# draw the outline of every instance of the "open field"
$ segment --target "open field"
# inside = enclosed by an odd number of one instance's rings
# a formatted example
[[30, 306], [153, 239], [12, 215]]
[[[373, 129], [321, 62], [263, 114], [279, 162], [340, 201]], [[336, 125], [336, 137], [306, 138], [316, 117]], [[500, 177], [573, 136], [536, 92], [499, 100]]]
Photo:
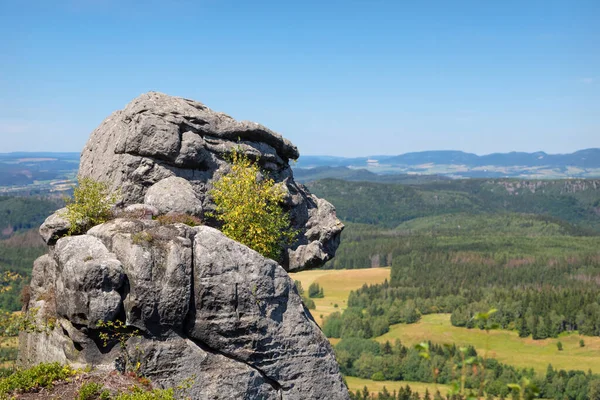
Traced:
[[390, 393], [402, 387], [409, 385], [412, 391], [419, 392], [422, 398], [426, 388], [433, 395], [438, 389], [442, 395], [448, 393], [450, 386], [446, 385], [419, 382], [397, 381], [376, 381], [354, 377], [349, 377], [345, 377], [349, 390], [353, 392], [357, 390], [361, 391], [366, 385], [371, 393], [377, 393], [383, 390], [384, 385]]
[[[484, 356], [487, 345], [489, 357], [493, 357], [504, 363], [523, 368], [533, 368], [540, 373], [545, 373], [548, 364], [552, 364], [555, 369], [578, 370], [600, 372], [600, 337], [582, 336], [574, 333], [563, 335], [556, 339], [534, 340], [530, 338], [519, 338], [517, 332], [502, 330], [490, 331], [489, 335], [484, 331], [477, 329], [466, 329], [452, 326], [450, 322], [450, 314], [432, 314], [423, 316], [419, 322], [414, 324], [399, 324], [392, 326], [389, 332], [375, 339], [381, 342], [399, 339], [406, 345], [413, 345], [428, 340], [438, 343], [455, 343], [459, 345], [473, 344], [480, 354]], [[562, 342], [564, 350], [559, 352], [556, 345], [558, 341]], [[579, 339], [584, 339], [585, 347], [579, 347]]]
[[308, 287], [314, 282], [318, 283], [324, 290], [324, 298], [317, 298], [313, 299], [317, 308], [310, 311], [316, 321], [320, 326], [323, 318], [336, 311], [341, 311], [346, 308], [346, 304], [350, 291], [355, 290], [361, 287], [365, 284], [370, 284], [383, 283], [385, 279], [389, 280], [391, 268], [387, 267], [378, 268], [347, 270], [313, 270], [290, 274], [292, 279], [300, 281], [305, 291], [308, 291]]

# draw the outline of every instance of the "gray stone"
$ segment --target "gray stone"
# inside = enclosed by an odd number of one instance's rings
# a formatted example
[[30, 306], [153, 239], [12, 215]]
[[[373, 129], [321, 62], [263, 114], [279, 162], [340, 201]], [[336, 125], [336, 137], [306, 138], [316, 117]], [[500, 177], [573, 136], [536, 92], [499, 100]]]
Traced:
[[282, 267], [245, 246], [226, 237], [218, 230], [208, 227], [196, 227], [197, 233], [194, 240], [194, 304], [188, 324], [188, 336], [230, 357], [243, 362], [261, 371], [281, 388], [284, 398], [295, 399], [347, 399], [348, 395], [342, 380], [331, 346], [304, 306], [291, 279]]
[[[90, 228], [85, 235], [63, 237], [70, 228], [60, 211], [47, 219], [39, 230], [50, 252], [34, 261], [30, 295], [23, 307], [37, 329], [20, 334], [19, 364], [25, 367], [40, 362], [58, 362], [104, 369], [135, 369], [161, 388], [191, 383], [184, 395], [194, 399], [263, 399], [272, 400], [350, 399], [330, 345], [303, 304], [287, 271], [318, 267], [335, 255], [342, 227], [331, 204], [310, 194], [303, 186], [294, 182], [289, 160], [299, 157], [296, 147], [279, 135], [256, 123], [236, 121], [197, 102], [152, 92], [134, 100], [122, 111], [115, 112], [94, 131], [82, 154], [80, 176], [105, 181], [120, 191], [123, 200], [113, 210], [114, 219]], [[235, 148], [260, 164], [285, 192], [285, 204], [294, 228], [299, 230], [298, 241], [284, 251], [281, 261], [268, 259], [209, 226], [193, 227], [152, 218], [165, 213], [185, 213], [199, 216], [215, 208], [209, 194], [214, 182], [232, 169], [227, 156]], [[127, 340], [123, 343], [98, 320], [124, 323], [120, 332]]]
[[[325, 201], [317, 201], [305, 187], [294, 182], [289, 160], [300, 157], [297, 148], [282, 136], [257, 123], [236, 120], [225, 114], [213, 111], [201, 103], [160, 93], [150, 92], [135, 99], [122, 110], [112, 114], [93, 132], [82, 153], [79, 176], [107, 182], [113, 190], [119, 189], [125, 205], [140, 203], [153, 204], [163, 212], [162, 203], [167, 210], [172, 203], [177, 212], [190, 212], [201, 217], [200, 212], [214, 210], [214, 204], [208, 194], [214, 181], [229, 170], [228, 154], [235, 148], [258, 161], [263, 169], [277, 182], [283, 183], [287, 190], [286, 206], [291, 216], [293, 228], [300, 231], [297, 241], [284, 251], [282, 259], [277, 261], [287, 270], [294, 271], [321, 266], [334, 256], [343, 226], [336, 218], [334, 208]], [[196, 200], [189, 194], [189, 186], [185, 190], [185, 199], [192, 199], [192, 204], [182, 208], [182, 201], [159, 200], [164, 193], [174, 197], [180, 196], [159, 182], [172, 177], [179, 177], [189, 181]], [[156, 183], [165, 189], [157, 196], [152, 195]]]
[[[104, 347], [101, 341], [95, 341], [82, 331], [74, 326], [69, 320], [60, 317], [55, 320], [53, 330], [45, 326], [41, 332], [21, 332], [19, 336], [19, 354], [17, 362], [21, 366], [26, 367], [40, 363], [57, 362], [64, 364], [69, 364], [75, 368], [83, 368], [91, 366], [98, 369], [110, 370], [114, 369], [116, 359], [122, 354], [118, 345], [112, 345], [108, 347]], [[41, 310], [44, 306], [44, 300], [31, 303], [31, 309]]]
[[202, 400], [223, 399], [243, 399], [252, 400], [256, 399], [273, 400], [288, 399], [281, 396], [281, 389], [273, 382], [268, 379], [259, 371], [244, 363], [238, 362], [187, 339], [178, 336], [161, 341], [152, 341], [141, 338], [135, 338], [128, 343], [129, 347], [139, 352], [141, 363], [139, 373], [148, 378], [156, 385], [162, 387], [176, 387], [184, 383], [189, 383], [189, 388], [183, 390], [182, 395], [186, 398]]
[[159, 215], [159, 210], [155, 207], [150, 205], [144, 204], [131, 204], [118, 211], [116, 214], [121, 217], [126, 218], [150, 219]]
[[37, 298], [41, 293], [45, 293], [49, 290], [53, 290], [56, 278], [57, 268], [57, 264], [49, 254], [45, 254], [34, 261], [30, 286], [32, 292], [31, 295]]
[[192, 253], [190, 235], [185, 233], [187, 226], [162, 226], [155, 221], [131, 221], [123, 219], [116, 219], [90, 229], [89, 235], [100, 238], [122, 263], [128, 279], [129, 289], [123, 302], [127, 324], [143, 331], [158, 334], [169, 329], [177, 329], [181, 327], [189, 309], [191, 293]]
[[66, 208], [61, 208], [46, 218], [46, 220], [42, 224], [39, 229], [40, 234], [45, 243], [49, 245], [54, 245], [56, 241], [67, 234], [70, 228], [70, 223], [63, 217], [67, 210]]
[[56, 296], [56, 310], [58, 315], [76, 324], [94, 327], [98, 321], [113, 321], [121, 309], [121, 295], [119, 291], [123, 285], [125, 275], [120, 261], [111, 253], [106, 248], [99, 239], [86, 235], [60, 238], [56, 244], [54, 259], [57, 264], [57, 275], [55, 284]]
[[200, 217], [202, 216], [202, 203], [197, 197], [191, 184], [185, 179], [178, 177], [168, 177], [156, 183], [149, 188], [145, 194], [144, 203], [156, 208], [160, 214], [175, 213], [188, 214]]

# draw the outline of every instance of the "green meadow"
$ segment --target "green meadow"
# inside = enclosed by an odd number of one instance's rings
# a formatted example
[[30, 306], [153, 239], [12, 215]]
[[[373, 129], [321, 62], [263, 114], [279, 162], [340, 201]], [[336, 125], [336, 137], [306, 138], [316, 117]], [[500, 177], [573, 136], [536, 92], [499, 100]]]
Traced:
[[432, 395], [438, 390], [439, 390], [441, 394], [446, 394], [450, 389], [450, 385], [445, 385], [419, 382], [399, 381], [376, 381], [349, 376], [345, 377], [349, 390], [353, 392], [362, 391], [366, 385], [370, 393], [375, 394], [383, 390], [384, 386], [389, 392], [397, 391], [402, 387], [410, 386], [411, 390], [419, 393], [422, 397], [427, 389]]
[[347, 305], [348, 296], [351, 290], [355, 290], [361, 287], [365, 284], [369, 285], [374, 284], [381, 283], [390, 278], [390, 268], [379, 268], [348, 270], [312, 270], [289, 274], [293, 280], [299, 280], [306, 292], [311, 283], [317, 283], [324, 288], [324, 298], [314, 298], [316, 309], [310, 311], [317, 324], [321, 325], [323, 318], [334, 312], [344, 310]]
[[[519, 338], [517, 332], [504, 330], [492, 330], [488, 333], [484, 330], [455, 327], [450, 324], [450, 314], [431, 314], [422, 316], [420, 321], [414, 324], [399, 324], [392, 326], [389, 332], [375, 339], [381, 342], [399, 340], [406, 345], [412, 345], [429, 340], [436, 343], [455, 343], [459, 345], [472, 344], [480, 354], [495, 358], [504, 363], [523, 368], [532, 368], [540, 373], [545, 373], [548, 364], [552, 364], [555, 369], [578, 370], [600, 372], [600, 337], [581, 336], [575, 333], [564, 334], [556, 338], [540, 340], [533, 340], [529, 338]], [[559, 351], [556, 346], [559, 340], [563, 345], [563, 350]], [[580, 339], [584, 340], [585, 346], [581, 348], [579, 344]]]

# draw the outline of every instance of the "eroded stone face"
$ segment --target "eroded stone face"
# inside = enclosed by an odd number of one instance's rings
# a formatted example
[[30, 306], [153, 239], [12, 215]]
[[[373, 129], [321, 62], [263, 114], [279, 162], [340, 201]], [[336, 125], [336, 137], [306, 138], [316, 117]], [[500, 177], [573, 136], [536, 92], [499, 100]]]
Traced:
[[[163, 224], [151, 219], [119, 218], [91, 228], [85, 235], [60, 238], [50, 254], [36, 260], [33, 272], [31, 298], [27, 307], [40, 313], [35, 319], [45, 332], [29, 332], [21, 335], [21, 363], [27, 365], [33, 362], [54, 361], [111, 369], [125, 358], [116, 339], [106, 350], [98, 333], [107, 331], [97, 324], [98, 320], [123, 322], [130, 333], [134, 329], [140, 331], [126, 341], [127, 361], [158, 385], [172, 386], [191, 378], [193, 383], [189, 389], [193, 399], [349, 399], [341, 377], [331, 346], [304, 306], [292, 280], [284, 269], [274, 261], [225, 236], [217, 229], [205, 226], [193, 228], [182, 224]], [[55, 327], [48, 332], [45, 323], [53, 317]]]
[[65, 318], [74, 323], [90, 327], [94, 327], [98, 321], [113, 321], [121, 309], [121, 295], [119, 291], [123, 286], [125, 275], [122, 264], [97, 238], [85, 235], [62, 238], [57, 242], [54, 253], [54, 260], [57, 265], [57, 269], [55, 281], [56, 309], [58, 316]]
[[188, 312], [191, 295], [192, 254], [191, 241], [186, 235], [187, 226], [181, 224], [179, 229], [174, 226], [162, 226], [155, 221], [149, 220], [131, 221], [124, 219], [117, 219], [95, 227], [89, 231], [89, 235], [95, 236], [101, 239], [121, 261], [128, 281], [128, 286], [123, 303], [127, 324], [143, 331], [159, 334], [167, 329], [180, 329]]
[[[186, 394], [194, 399], [349, 400], [331, 346], [309, 314], [286, 271], [318, 267], [335, 255], [342, 227], [331, 204], [314, 196], [294, 181], [288, 161], [299, 156], [293, 144], [259, 124], [236, 121], [197, 102], [148, 92], [105, 120], [92, 134], [82, 154], [80, 175], [109, 183], [114, 190], [118, 187], [123, 199], [115, 218], [78, 236], [66, 236], [69, 226], [59, 212], [48, 218], [39, 230], [49, 247], [49, 253], [34, 262], [30, 298], [25, 307], [39, 330], [21, 333], [19, 359], [22, 366], [54, 361], [106, 369], [125, 365], [150, 378], [156, 386], [173, 387], [185, 382], [191, 384]], [[298, 241], [285, 251], [283, 260], [270, 260], [209, 226], [191, 227], [155, 217], [168, 213], [184, 213], [202, 217], [214, 207], [208, 195], [214, 181], [231, 169], [225, 155], [237, 147], [254, 159], [288, 192], [285, 201], [294, 227], [300, 231]], [[124, 344], [98, 320], [118, 322], [126, 339]], [[100, 334], [110, 335], [107, 345]]]
[[[160, 93], [150, 92], [135, 99], [122, 110], [112, 114], [93, 132], [82, 153], [79, 175], [107, 182], [113, 190], [119, 190], [125, 205], [144, 202], [163, 211], [178, 211], [192, 214], [202, 218], [206, 212], [214, 210], [214, 204], [208, 194], [214, 181], [229, 171], [230, 165], [226, 158], [235, 147], [259, 162], [276, 182], [283, 182], [287, 193], [285, 202], [291, 217], [293, 228], [300, 231], [297, 241], [283, 252], [282, 260], [277, 260], [286, 270], [294, 271], [321, 266], [335, 254], [343, 226], [335, 216], [335, 210], [329, 203], [310, 194], [305, 187], [295, 182], [289, 160], [300, 157], [297, 148], [282, 136], [257, 123], [236, 120], [225, 114], [213, 111], [201, 103]], [[177, 181], [175, 177], [188, 181], [189, 185]]]
[[319, 398], [338, 399], [345, 398], [345, 390], [331, 346], [304, 306], [292, 280], [280, 265], [243, 245], [228, 238], [216, 229], [208, 227], [198, 227], [194, 242], [194, 302], [187, 326], [189, 338], [200, 341], [230, 357], [240, 360], [260, 370], [270, 379], [278, 383], [285, 398]]

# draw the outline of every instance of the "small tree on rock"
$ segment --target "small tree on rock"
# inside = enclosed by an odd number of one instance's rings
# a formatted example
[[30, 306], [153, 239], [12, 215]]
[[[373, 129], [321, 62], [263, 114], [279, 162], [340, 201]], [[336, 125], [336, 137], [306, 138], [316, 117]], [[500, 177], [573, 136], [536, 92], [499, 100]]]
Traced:
[[97, 181], [90, 178], [83, 178], [78, 181], [78, 185], [74, 189], [73, 199], [69, 198], [65, 199], [67, 209], [63, 216], [70, 223], [69, 234], [79, 234], [84, 232], [94, 226], [105, 222], [111, 218], [112, 214], [111, 210], [118, 199], [118, 194], [110, 192], [106, 183]]
[[231, 155], [230, 160], [232, 164], [230, 172], [214, 183], [214, 188], [210, 193], [216, 205], [216, 219], [222, 223], [222, 232], [230, 238], [248, 246], [266, 257], [278, 260], [285, 246], [294, 242], [297, 232], [290, 228], [290, 221], [288, 213], [281, 207], [285, 196], [285, 191], [263, 172], [261, 178], [261, 171], [257, 163], [253, 163], [247, 156], [235, 149]]

